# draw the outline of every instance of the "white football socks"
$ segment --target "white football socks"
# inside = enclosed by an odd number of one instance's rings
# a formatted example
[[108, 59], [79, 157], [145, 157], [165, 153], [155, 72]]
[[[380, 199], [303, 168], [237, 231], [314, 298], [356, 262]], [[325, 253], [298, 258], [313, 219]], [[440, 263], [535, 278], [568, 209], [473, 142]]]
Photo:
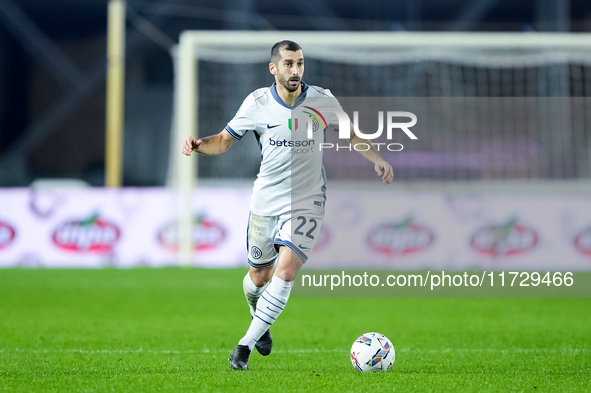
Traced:
[[243, 283], [243, 288], [246, 299], [250, 309], [251, 316], [254, 317], [255, 312], [257, 303], [261, 295], [265, 290], [268, 287], [269, 283], [266, 284], [262, 287], [258, 287], [257, 288], [250, 277], [249, 271], [244, 278]]
[[247, 345], [251, 351], [256, 343], [260, 338], [269, 328], [283, 310], [289, 297], [293, 282], [285, 281], [274, 275], [272, 281], [260, 297], [257, 304], [255, 314], [250, 326], [245, 336], [240, 340], [239, 345]]

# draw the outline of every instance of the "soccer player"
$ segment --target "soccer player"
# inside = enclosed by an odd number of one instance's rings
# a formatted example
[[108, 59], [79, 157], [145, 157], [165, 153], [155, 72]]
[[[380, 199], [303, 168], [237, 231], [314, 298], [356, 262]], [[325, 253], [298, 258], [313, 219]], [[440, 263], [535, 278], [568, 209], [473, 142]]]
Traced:
[[[256, 90], [246, 98], [235, 116], [219, 134], [200, 139], [189, 137], [184, 142], [182, 153], [188, 156], [193, 152], [205, 155], [214, 155], [226, 152], [234, 142], [240, 139], [251, 129], [258, 142], [262, 156], [260, 170], [254, 185], [250, 208], [247, 242], [249, 270], [243, 281], [243, 287], [252, 318], [249, 329], [229, 358], [232, 369], [247, 370], [250, 353], [255, 347], [262, 356], [271, 354], [272, 340], [269, 328], [275, 321], [287, 304], [293, 283], [299, 270], [309, 257], [320, 229], [324, 212], [325, 190], [325, 176], [322, 161], [322, 153], [318, 148], [324, 137], [322, 132], [314, 132], [314, 138], [296, 140], [297, 121], [292, 121], [292, 110], [315, 98], [333, 97], [329, 90], [305, 84], [302, 79], [304, 72], [304, 56], [301, 47], [293, 41], [280, 41], [272, 47], [269, 71], [276, 78], [272, 86]], [[375, 170], [385, 185], [393, 180], [393, 169], [367, 141], [358, 137], [351, 128], [350, 144], [367, 143], [370, 150], [358, 152], [375, 165]], [[306, 135], [305, 126], [301, 125], [297, 135]]]

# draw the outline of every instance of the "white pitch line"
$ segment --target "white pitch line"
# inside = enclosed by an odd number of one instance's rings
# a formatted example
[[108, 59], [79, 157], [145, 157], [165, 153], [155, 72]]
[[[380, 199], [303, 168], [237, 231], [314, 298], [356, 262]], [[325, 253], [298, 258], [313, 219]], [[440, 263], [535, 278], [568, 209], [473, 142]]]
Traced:
[[[93, 354], [132, 354], [136, 353], [159, 354], [206, 354], [229, 353], [232, 349], [221, 349], [183, 350], [153, 350], [149, 349], [145, 350], [141, 348], [136, 350], [124, 349], [98, 349], [94, 350], [84, 349], [32, 349], [10, 348], [1, 348], [0, 353], [70, 353]], [[422, 349], [401, 348], [395, 351], [398, 353], [428, 353], [432, 354], [441, 353], [500, 353], [504, 354], [513, 353], [584, 353], [591, 352], [591, 348], [508, 348], [504, 349], [492, 348], [477, 349], [465, 348]], [[272, 352], [277, 353], [310, 354], [315, 353], [347, 353], [346, 349], [279, 349]]]

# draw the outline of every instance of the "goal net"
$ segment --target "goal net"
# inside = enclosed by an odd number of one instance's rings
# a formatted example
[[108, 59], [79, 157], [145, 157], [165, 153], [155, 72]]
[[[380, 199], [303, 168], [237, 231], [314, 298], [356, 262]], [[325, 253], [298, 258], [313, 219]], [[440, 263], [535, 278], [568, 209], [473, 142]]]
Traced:
[[[304, 80], [308, 83], [330, 89], [336, 97], [569, 97], [556, 108], [556, 101], [548, 100], [536, 113], [537, 129], [531, 132], [527, 117], [518, 113], [505, 115], [502, 133], [481, 126], [476, 118], [462, 119], [465, 123], [464, 132], [447, 133], [443, 144], [431, 143], [421, 146], [422, 153], [442, 153], [457, 154], [460, 146], [473, 152], [478, 149], [490, 151], [496, 147], [511, 146], [492, 167], [469, 171], [459, 161], [456, 166], [448, 165], [445, 171], [437, 168], [407, 168], [397, 172], [397, 177], [413, 180], [516, 179], [588, 179], [591, 175], [589, 130], [591, 113], [584, 98], [591, 96], [591, 36], [578, 34], [499, 33], [347, 33], [205, 32], [191, 31], [182, 34], [177, 54], [175, 109], [178, 135], [172, 145], [178, 147], [180, 140], [190, 134], [205, 136], [219, 132], [234, 115], [245, 97], [255, 89], [272, 85], [273, 79], [268, 70], [270, 48], [275, 42], [287, 38], [299, 43], [303, 48], [306, 61]], [[198, 158], [198, 166], [190, 169], [201, 178], [251, 179], [257, 172], [261, 154], [247, 142], [233, 146], [231, 156]], [[169, 182], [173, 182], [179, 172], [172, 170]], [[516, 166], [511, 163], [522, 161], [526, 154], [529, 161]]]
[[[306, 61], [304, 82], [330, 89], [336, 97], [377, 97], [506, 98], [514, 110], [499, 112], [497, 105], [489, 103], [476, 111], [464, 110], [451, 127], [444, 111], [437, 127], [432, 127], [413, 147], [413, 159], [392, 155], [391, 159], [397, 178], [411, 181], [516, 180], [590, 180], [591, 174], [591, 36], [583, 34], [500, 33], [250, 32], [187, 31], [182, 34], [176, 51], [175, 120], [168, 183], [180, 187], [186, 205], [196, 179], [253, 179], [259, 167], [260, 155], [254, 136], [235, 144], [230, 155], [187, 160], [178, 153], [183, 139], [190, 135], [202, 137], [218, 133], [235, 114], [245, 97], [255, 89], [272, 85], [273, 79], [268, 70], [271, 45], [284, 39], [293, 40], [302, 46]], [[347, 179], [358, 164], [341, 155], [325, 164], [327, 171], [334, 179]], [[531, 111], [531, 105], [515, 106], [509, 101], [515, 98], [536, 100]], [[483, 119], [497, 119], [486, 126], [482, 124]], [[469, 157], [487, 157], [474, 160]]]

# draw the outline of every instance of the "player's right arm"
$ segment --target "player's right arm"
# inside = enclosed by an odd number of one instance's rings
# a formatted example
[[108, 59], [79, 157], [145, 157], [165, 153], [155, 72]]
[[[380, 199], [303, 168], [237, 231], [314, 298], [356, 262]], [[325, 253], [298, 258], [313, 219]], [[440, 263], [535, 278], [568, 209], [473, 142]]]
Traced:
[[191, 136], [187, 137], [183, 145], [182, 152], [184, 155], [189, 156], [194, 152], [208, 156], [220, 154], [226, 152], [236, 140], [235, 138], [230, 135], [226, 129], [223, 129], [219, 134], [200, 139], [197, 139]]
[[257, 112], [255, 101], [255, 92], [249, 95], [243, 102], [236, 115], [219, 134], [200, 139], [189, 137], [184, 142], [182, 153], [189, 156], [194, 152], [205, 155], [216, 155], [226, 152], [235, 141], [240, 139], [250, 130], [256, 130], [256, 123], [255, 116]]

